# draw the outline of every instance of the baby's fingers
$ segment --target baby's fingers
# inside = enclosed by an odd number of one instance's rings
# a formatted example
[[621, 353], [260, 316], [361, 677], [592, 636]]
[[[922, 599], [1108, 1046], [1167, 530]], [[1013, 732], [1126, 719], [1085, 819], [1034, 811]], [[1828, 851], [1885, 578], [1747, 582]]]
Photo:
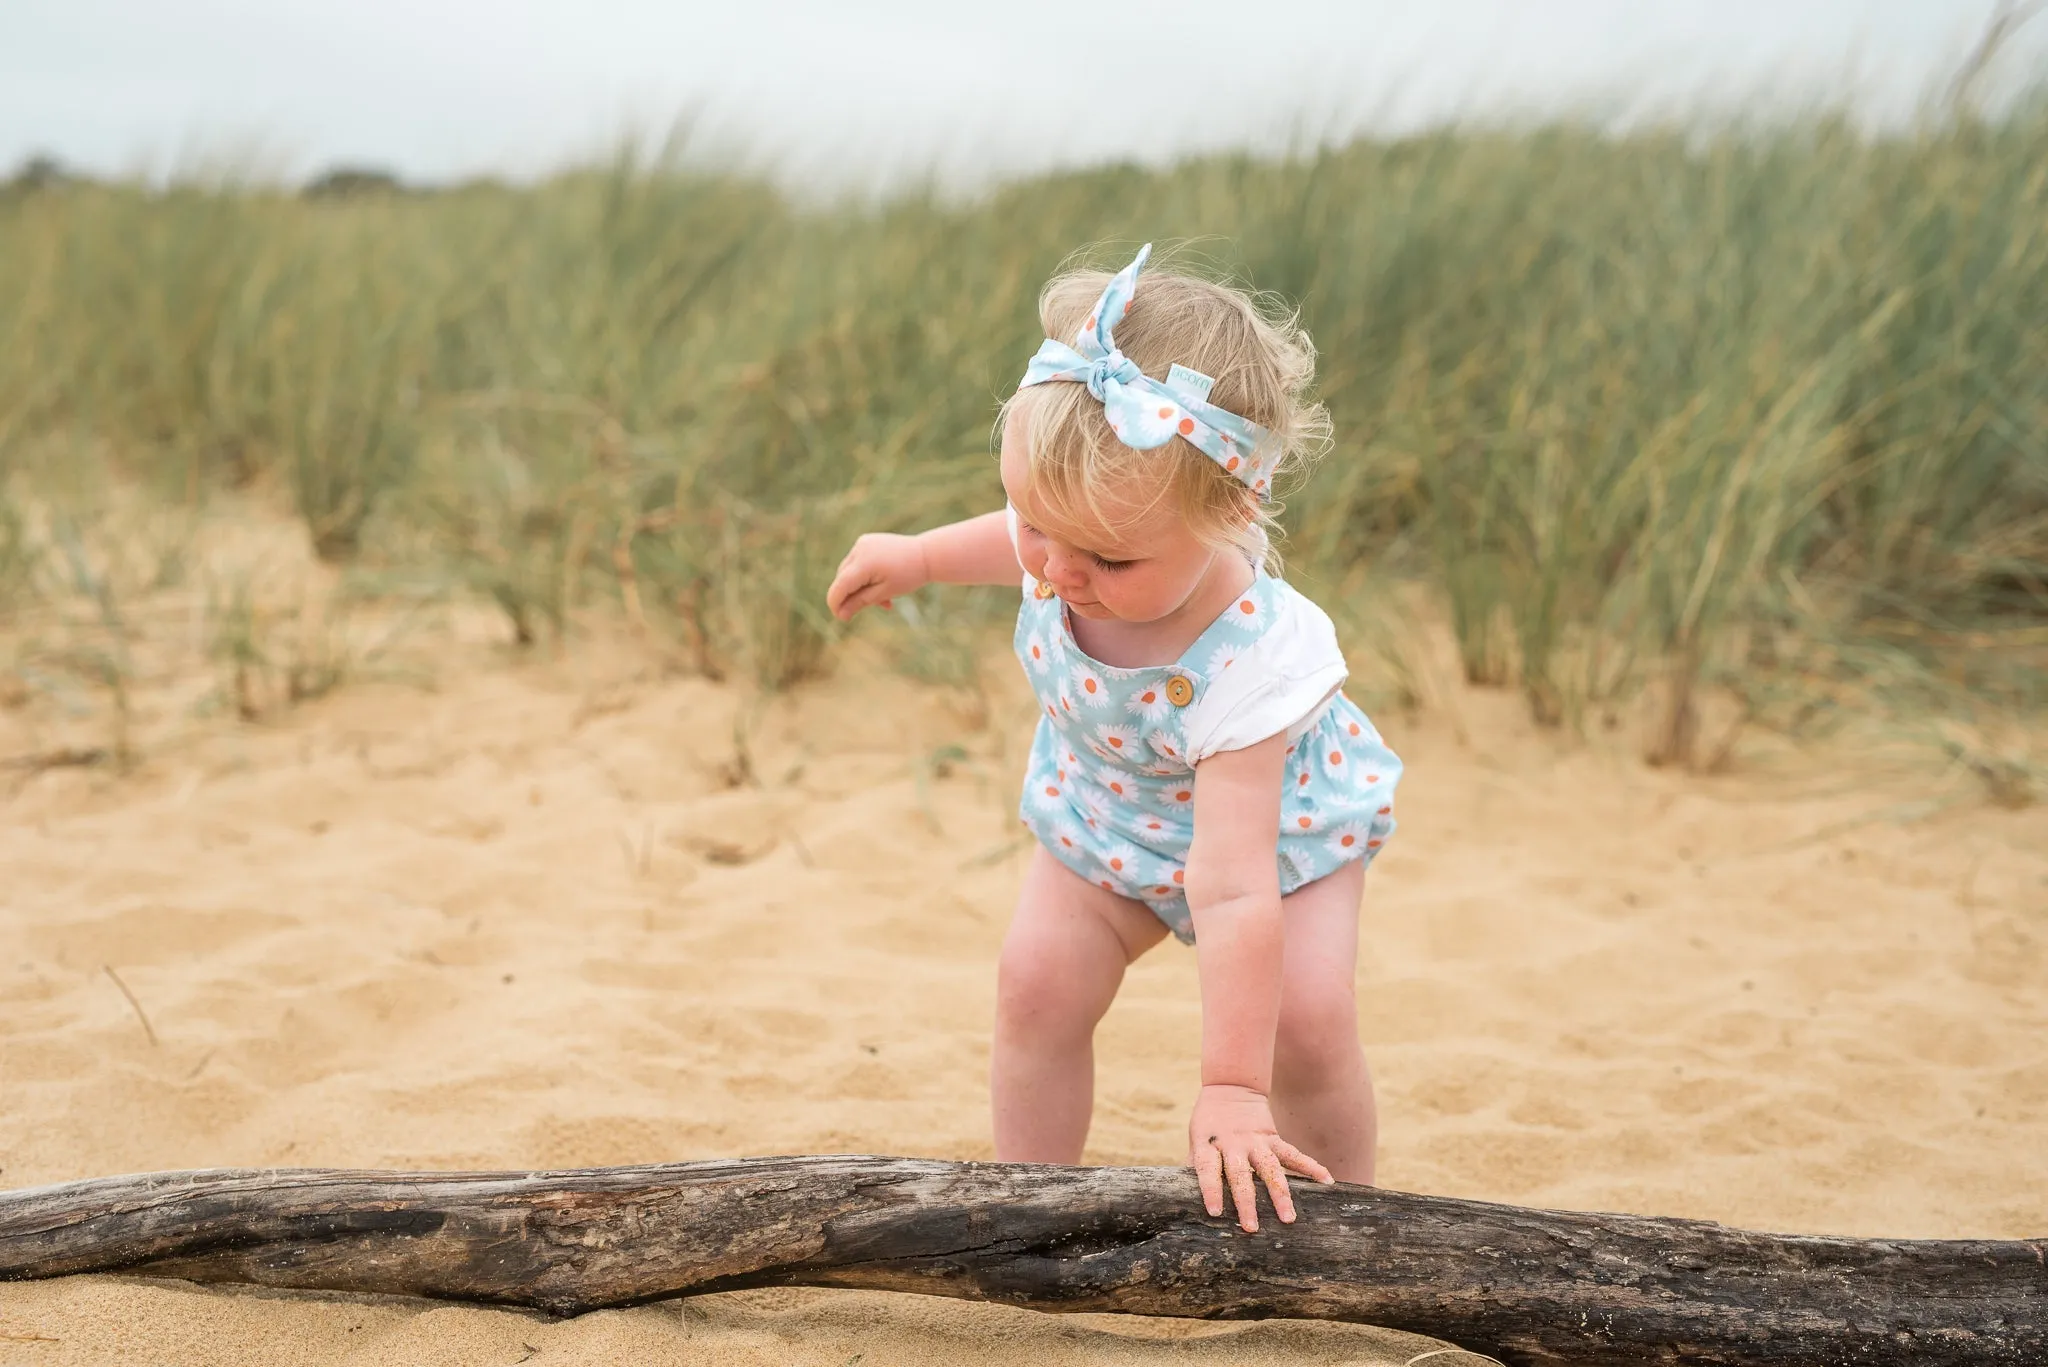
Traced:
[[1251, 1164], [1265, 1184], [1273, 1204], [1276, 1215], [1282, 1224], [1291, 1224], [1295, 1218], [1295, 1212], [1285, 1170], [1271, 1147], [1254, 1148], [1250, 1158]]
[[1192, 1147], [1191, 1162], [1195, 1169], [1206, 1213], [1212, 1217], [1222, 1216], [1223, 1209], [1222, 1156], [1211, 1142], [1204, 1142]]
[[1248, 1233], [1257, 1233], [1256, 1183], [1251, 1163], [1244, 1151], [1238, 1149], [1224, 1155], [1224, 1164], [1241, 1229]]
[[850, 620], [860, 609], [885, 601], [885, 585], [880, 578], [869, 578], [863, 582], [851, 581], [843, 586], [835, 585], [834, 592], [828, 595], [828, 605], [839, 620]]
[[1321, 1184], [1332, 1184], [1335, 1176], [1322, 1164], [1277, 1136], [1271, 1142], [1272, 1150], [1283, 1166], [1290, 1171], [1309, 1177]]

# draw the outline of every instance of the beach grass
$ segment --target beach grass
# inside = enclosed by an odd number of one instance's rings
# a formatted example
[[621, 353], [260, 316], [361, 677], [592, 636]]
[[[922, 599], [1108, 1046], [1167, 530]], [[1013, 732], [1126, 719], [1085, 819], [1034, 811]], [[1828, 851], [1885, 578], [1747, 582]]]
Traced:
[[[1289, 572], [1344, 622], [1418, 581], [1442, 604], [1468, 677], [1521, 690], [1538, 721], [1577, 726], [1624, 703], [1652, 708], [1644, 751], [1655, 762], [1709, 764], [1718, 747], [1699, 719], [1707, 690], [1738, 697], [1744, 714], [1796, 729], [1862, 707], [2035, 709], [2048, 687], [2048, 103], [1874, 136], [1832, 117], [1759, 127], [1453, 129], [1284, 157], [1213, 156], [1160, 170], [1113, 166], [1010, 183], [965, 203], [918, 191], [863, 205], [801, 205], [762, 181], [627, 155], [535, 184], [307, 197], [260, 185], [24, 185], [0, 194], [0, 614], [90, 580], [91, 556], [66, 551], [48, 509], [92, 502], [78, 469], [190, 509], [238, 487], [289, 503], [319, 557], [340, 567], [430, 575], [497, 604], [516, 642], [565, 642], [579, 612], [610, 610], [702, 672], [779, 688], [818, 672], [837, 633], [821, 595], [846, 542], [865, 528], [911, 529], [1000, 504], [990, 420], [1036, 343], [1035, 292], [1077, 250], [1106, 265], [1155, 240], [1165, 261], [1239, 280], [1300, 311], [1318, 346], [1337, 444], [1287, 507]], [[929, 613], [901, 654], [913, 669], [962, 669], [926, 637], [976, 620], [976, 599]], [[249, 672], [255, 648], [224, 627], [215, 654]], [[100, 653], [119, 662], [112, 600], [98, 614]]]

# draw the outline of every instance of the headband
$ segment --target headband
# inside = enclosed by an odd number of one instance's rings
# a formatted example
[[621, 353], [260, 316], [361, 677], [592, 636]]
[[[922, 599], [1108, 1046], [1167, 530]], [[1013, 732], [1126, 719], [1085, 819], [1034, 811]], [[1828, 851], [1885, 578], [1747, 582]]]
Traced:
[[1095, 309], [1070, 346], [1048, 337], [1033, 357], [1018, 388], [1050, 382], [1081, 382], [1102, 405], [1111, 429], [1123, 444], [1141, 450], [1158, 448], [1179, 435], [1264, 499], [1268, 498], [1270, 467], [1278, 452], [1262, 451], [1270, 431], [1206, 401], [1213, 378], [1174, 363], [1164, 381], [1149, 378], [1115, 346], [1111, 328], [1123, 321], [1151, 247], [1149, 243], [1106, 286]]

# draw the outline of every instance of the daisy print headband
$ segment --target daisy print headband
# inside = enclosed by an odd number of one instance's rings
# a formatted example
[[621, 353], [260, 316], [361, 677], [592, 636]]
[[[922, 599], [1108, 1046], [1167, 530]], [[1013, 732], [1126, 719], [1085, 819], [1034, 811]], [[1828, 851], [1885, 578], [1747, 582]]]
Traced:
[[1269, 496], [1269, 465], [1276, 454], [1265, 451], [1269, 430], [1206, 402], [1213, 378], [1174, 363], [1164, 381], [1151, 379], [1116, 347], [1111, 329], [1124, 319], [1152, 245], [1148, 244], [1106, 286], [1091, 316], [1070, 345], [1048, 338], [1032, 358], [1018, 388], [1052, 382], [1081, 382], [1102, 405], [1112, 430], [1126, 446], [1142, 450], [1158, 448], [1179, 435], [1254, 491], [1263, 500]]

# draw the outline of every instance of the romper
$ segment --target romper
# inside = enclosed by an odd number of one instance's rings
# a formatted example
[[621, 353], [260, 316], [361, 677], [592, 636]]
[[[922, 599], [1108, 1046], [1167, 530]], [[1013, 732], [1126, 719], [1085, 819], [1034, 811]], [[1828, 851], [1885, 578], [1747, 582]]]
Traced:
[[1185, 944], [1195, 940], [1183, 878], [1193, 832], [1194, 766], [1215, 753], [1248, 747], [1285, 730], [1291, 741], [1280, 809], [1275, 815], [1277, 871], [1283, 896], [1354, 861], [1370, 861], [1393, 832], [1392, 796], [1403, 767], [1365, 715], [1339, 690], [1348, 672], [1327, 615], [1288, 585], [1260, 571], [1246, 591], [1171, 665], [1124, 670], [1098, 663], [1076, 644], [1064, 605], [1046, 585], [1028, 578], [1013, 643], [1042, 710], [1029, 759], [1020, 816], [1041, 844], [1079, 877], [1144, 904]]

